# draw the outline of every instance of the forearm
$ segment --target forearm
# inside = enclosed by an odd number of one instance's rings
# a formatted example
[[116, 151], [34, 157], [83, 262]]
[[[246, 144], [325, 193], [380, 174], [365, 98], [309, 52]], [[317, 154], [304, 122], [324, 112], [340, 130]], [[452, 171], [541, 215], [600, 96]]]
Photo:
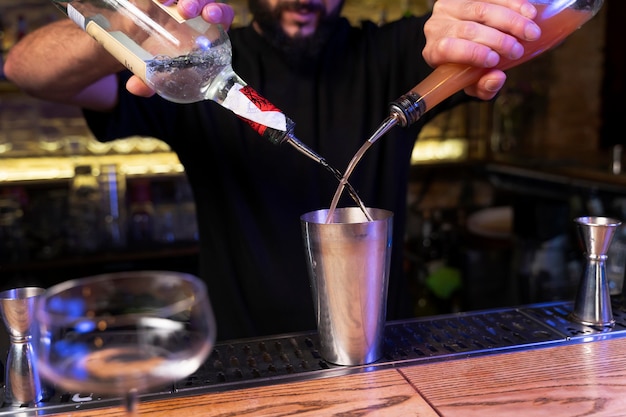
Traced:
[[31, 33], [11, 48], [4, 67], [6, 77], [28, 94], [42, 99], [80, 105], [99, 110], [112, 106], [117, 96], [116, 86], [111, 75], [123, 69], [122, 65], [118, 62], [94, 40], [68, 18], [40, 28]]

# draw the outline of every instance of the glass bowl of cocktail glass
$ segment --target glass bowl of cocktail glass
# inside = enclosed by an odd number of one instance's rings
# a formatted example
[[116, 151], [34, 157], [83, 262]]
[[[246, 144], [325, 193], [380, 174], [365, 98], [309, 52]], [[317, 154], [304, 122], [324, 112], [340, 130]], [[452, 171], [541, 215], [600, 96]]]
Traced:
[[39, 328], [39, 342], [36, 348], [37, 364], [42, 378], [68, 391], [77, 393], [86, 392], [104, 395], [119, 395], [129, 416], [136, 412], [140, 394], [151, 389], [168, 385], [195, 372], [208, 356], [214, 345], [216, 334], [215, 322], [205, 284], [193, 275], [166, 271], [135, 271], [106, 274], [71, 280], [54, 286], [47, 290], [38, 302], [35, 315]]

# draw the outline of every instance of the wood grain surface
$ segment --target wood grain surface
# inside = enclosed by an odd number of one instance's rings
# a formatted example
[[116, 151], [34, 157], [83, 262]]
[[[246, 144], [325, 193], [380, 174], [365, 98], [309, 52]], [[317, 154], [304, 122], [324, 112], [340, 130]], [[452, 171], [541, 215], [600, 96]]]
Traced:
[[[389, 417], [394, 416], [413, 417], [438, 417], [437, 413], [425, 402], [396, 370], [381, 370], [346, 376], [316, 379], [309, 381], [275, 385], [203, 395], [139, 403], [138, 416], [167, 417], [234, 417], [295, 416], [309, 417], [332, 416], [348, 416]], [[57, 415], [84, 417], [126, 417], [124, 410], [119, 407]]]
[[[143, 402], [139, 406], [139, 416], [170, 417], [281, 417], [285, 416], [318, 417], [572, 417], [580, 416], [607, 417], [626, 416], [626, 337], [513, 352], [419, 364], [350, 375], [324, 378], [216, 393]], [[127, 417], [122, 408], [112, 408], [80, 411], [58, 415], [81, 417]]]
[[401, 372], [443, 417], [473, 417], [477, 416], [518, 417], [538, 416], [555, 417], [594, 416], [626, 416], [626, 339], [622, 338], [489, 356], [402, 368]]

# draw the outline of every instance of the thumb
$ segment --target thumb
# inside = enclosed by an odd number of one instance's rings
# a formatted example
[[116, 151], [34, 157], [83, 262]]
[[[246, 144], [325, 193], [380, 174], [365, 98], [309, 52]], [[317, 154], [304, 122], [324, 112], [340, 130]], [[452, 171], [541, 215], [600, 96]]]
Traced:
[[129, 92], [135, 95], [143, 97], [150, 97], [154, 95], [155, 91], [153, 90], [147, 85], [137, 76], [133, 75], [126, 83], [126, 87]]

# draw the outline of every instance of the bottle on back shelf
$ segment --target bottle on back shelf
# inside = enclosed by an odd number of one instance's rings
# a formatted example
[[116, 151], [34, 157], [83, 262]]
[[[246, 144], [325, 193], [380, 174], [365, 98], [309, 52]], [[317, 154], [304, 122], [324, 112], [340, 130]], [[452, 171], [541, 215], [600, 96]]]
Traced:
[[100, 199], [100, 193], [97, 178], [94, 174], [90, 165], [80, 165], [75, 167], [75, 174], [71, 181], [68, 205], [69, 215], [68, 236], [67, 240], [70, 252], [76, 254], [91, 253], [96, 251], [99, 247], [101, 242], [100, 223], [101, 206]]
[[129, 185], [129, 226], [128, 240], [130, 245], [141, 246], [145, 246], [154, 242], [154, 217], [155, 213], [151, 193], [151, 185], [149, 179], [139, 179], [132, 181]]
[[120, 249], [126, 247], [127, 223], [126, 194], [126, 179], [124, 174], [116, 164], [105, 164], [100, 167], [100, 173], [98, 177], [99, 188], [101, 195], [101, 204], [102, 214], [101, 218], [103, 246], [108, 249]]

